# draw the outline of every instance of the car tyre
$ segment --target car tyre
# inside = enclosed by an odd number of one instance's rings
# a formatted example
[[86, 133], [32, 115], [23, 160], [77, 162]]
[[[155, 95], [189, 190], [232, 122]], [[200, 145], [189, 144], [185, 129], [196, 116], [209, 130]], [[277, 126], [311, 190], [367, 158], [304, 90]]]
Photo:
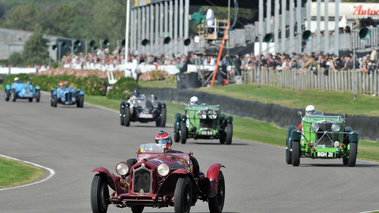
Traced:
[[144, 206], [131, 206], [131, 209], [133, 213], [142, 213], [144, 209]]
[[292, 141], [292, 165], [295, 166], [299, 166], [300, 162], [300, 142], [298, 141]]
[[174, 193], [174, 209], [176, 213], [189, 213], [190, 211], [191, 206], [192, 202], [192, 186], [191, 182], [188, 177], [179, 177], [177, 181]]
[[41, 93], [40, 90], [36, 90], [35, 94], [36, 92], [36, 102], [40, 102]]
[[178, 143], [180, 140], [180, 135], [177, 131], [175, 134], [174, 132], [174, 142]]
[[104, 213], [106, 213], [108, 208], [109, 203], [109, 192], [108, 185], [105, 180], [100, 174], [96, 174], [93, 179], [91, 189], [91, 207], [93, 212]]
[[80, 99], [81, 99], [80, 95], [77, 95], [76, 106], [78, 109], [80, 106]]
[[33, 101], [33, 98], [30, 98], [28, 99], [30, 103], [31, 102]]
[[187, 135], [187, 130], [186, 125], [184, 121], [181, 121], [180, 124], [180, 131], [179, 133], [180, 137], [180, 141], [183, 145], [184, 144], [186, 143]]
[[125, 126], [130, 126], [130, 122], [131, 118], [130, 108], [129, 107], [125, 107], [124, 123]]
[[166, 108], [162, 108], [161, 111], [160, 123], [160, 127], [165, 127], [166, 125], [167, 111], [167, 109]]
[[12, 93], [12, 101], [15, 102], [17, 97], [17, 94], [15, 90], [13, 88]]
[[223, 209], [225, 200], [225, 182], [224, 177], [222, 171], [219, 171], [218, 181], [217, 184], [217, 193], [215, 197], [211, 198], [209, 198], [208, 203], [209, 209], [211, 213], [221, 213]]
[[54, 95], [52, 101], [52, 102], [53, 105], [51, 106], [56, 107], [57, 107], [57, 95]]
[[343, 165], [347, 166], [349, 161], [349, 158], [343, 158]]
[[84, 95], [80, 95], [80, 102], [79, 100], [80, 106], [78, 107], [83, 108], [84, 104]]
[[290, 136], [293, 129], [295, 129], [297, 128], [293, 125], [292, 125], [288, 127], [288, 129], [286, 141], [286, 151], [285, 149], [286, 155], [286, 162], [287, 164], [291, 164], [292, 163], [291, 158], [292, 158], [291, 153], [291, 147], [289, 145], [290, 143], [288, 142], [292, 139], [291, 138]]
[[231, 123], [227, 123], [226, 139], [225, 143], [228, 145], [230, 145], [232, 143], [233, 129], [233, 124]]
[[227, 133], [224, 132], [220, 133], [219, 140], [220, 144], [224, 144], [226, 140], [226, 134]]
[[357, 147], [358, 144], [355, 142], [351, 142], [350, 145], [350, 149], [348, 162], [348, 166], [350, 167], [354, 167], [356, 164], [357, 150], [358, 152]]
[[11, 95], [10, 94], [10, 90], [5, 90], [4, 95], [5, 101], [9, 102], [7, 101], [9, 101]]
[[124, 107], [125, 107], [122, 102], [120, 105], [120, 125], [123, 126], [125, 125], [124, 118], [125, 111]]

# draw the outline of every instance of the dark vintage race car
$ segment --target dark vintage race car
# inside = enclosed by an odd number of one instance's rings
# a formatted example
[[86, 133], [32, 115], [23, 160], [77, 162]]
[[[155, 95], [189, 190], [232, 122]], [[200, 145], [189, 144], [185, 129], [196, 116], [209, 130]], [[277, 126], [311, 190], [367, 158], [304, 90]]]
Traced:
[[97, 172], [93, 179], [91, 189], [91, 205], [93, 212], [106, 213], [110, 204], [119, 208], [130, 207], [133, 213], [141, 213], [145, 207], [166, 207], [173, 206], [176, 213], [189, 213], [190, 209], [198, 200], [207, 201], [211, 213], [221, 213], [224, 205], [225, 195], [225, 182], [223, 174], [221, 170], [222, 164], [218, 163], [212, 164], [208, 170], [206, 176], [200, 172], [197, 161], [192, 155], [192, 153], [185, 153], [171, 150], [165, 144], [143, 144], [140, 148], [137, 154], [137, 159], [130, 159], [125, 162], [121, 162], [116, 165], [117, 176], [107, 169], [102, 167], [95, 168], [92, 172]]
[[221, 144], [232, 144], [233, 126], [233, 117], [229, 115], [222, 114], [221, 109], [219, 105], [207, 105], [204, 103], [200, 104], [186, 106], [184, 114], [176, 114], [175, 118], [174, 129], [174, 141], [177, 142], [186, 143], [187, 138], [202, 139], [218, 139]]
[[122, 101], [120, 105], [120, 124], [123, 126], [130, 126], [130, 122], [135, 122], [137, 121], [143, 123], [151, 122], [155, 122], [157, 127], [165, 127], [166, 123], [167, 111], [166, 104], [155, 100], [158, 99], [153, 95], [146, 97], [143, 93], [138, 95], [134, 95], [130, 97], [127, 101]]
[[[322, 112], [319, 111], [314, 114], [309, 115], [305, 115], [302, 119], [301, 129], [299, 129], [293, 125], [289, 125], [286, 143], [286, 163], [295, 166], [299, 166], [300, 162], [300, 158], [325, 159], [331, 159], [342, 158], [343, 164], [353, 168], [356, 164], [356, 159], [358, 151], [358, 133], [350, 127], [345, 126], [345, 119], [346, 115], [326, 115]], [[297, 113], [302, 116], [301, 112]]]
[[56, 89], [52, 88], [51, 90], [51, 94], [50, 103], [52, 107], [57, 107], [57, 103], [64, 105], [75, 105], [79, 108], [83, 108], [84, 104], [84, 93], [82, 90], [78, 89], [76, 90], [71, 87], [60, 86]]
[[16, 82], [18, 83], [13, 83], [13, 85], [11, 86], [7, 84], [5, 87], [4, 95], [5, 101], [9, 101], [10, 98], [14, 103], [17, 99], [28, 99], [31, 103], [33, 100], [34, 97], [38, 103], [40, 100], [41, 94], [39, 85], [34, 88], [32, 87], [34, 86], [28, 83], [20, 83]]

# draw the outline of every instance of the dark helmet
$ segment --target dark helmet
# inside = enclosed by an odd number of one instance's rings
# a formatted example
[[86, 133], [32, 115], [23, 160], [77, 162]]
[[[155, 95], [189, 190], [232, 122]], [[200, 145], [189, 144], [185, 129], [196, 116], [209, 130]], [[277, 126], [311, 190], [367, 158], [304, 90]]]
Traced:
[[170, 135], [165, 131], [161, 131], [157, 133], [155, 137], [155, 142], [158, 144], [166, 144], [171, 146], [172, 144], [172, 140]]
[[134, 89], [133, 94], [134, 95], [138, 96], [139, 94], [139, 93], [138, 89]]

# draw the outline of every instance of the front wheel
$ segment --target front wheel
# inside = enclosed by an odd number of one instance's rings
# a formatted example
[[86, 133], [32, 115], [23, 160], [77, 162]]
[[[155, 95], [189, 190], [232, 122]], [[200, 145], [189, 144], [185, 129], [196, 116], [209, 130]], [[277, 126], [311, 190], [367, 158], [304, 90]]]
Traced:
[[131, 118], [130, 108], [129, 107], [125, 107], [124, 121], [124, 125], [126, 126], [130, 126], [130, 122]]
[[347, 165], [350, 167], [354, 167], [356, 164], [357, 150], [358, 152], [357, 147], [357, 143], [355, 142], [351, 142], [350, 145], [350, 149], [348, 163]]
[[40, 90], [37, 90], [36, 93], [36, 102], [40, 102], [40, 98], [41, 94]]
[[96, 174], [93, 179], [91, 189], [91, 203], [92, 211], [98, 213], [106, 213], [108, 208], [109, 202], [109, 192], [108, 185], [105, 180], [100, 174]]
[[298, 141], [292, 141], [292, 165], [295, 166], [299, 166], [300, 162], [300, 142]]
[[52, 99], [52, 105], [53, 107], [57, 107], [57, 95], [54, 95]]
[[83, 108], [84, 104], [84, 95], [80, 95], [79, 106], [81, 108]]
[[225, 182], [224, 177], [222, 171], [219, 171], [219, 173], [217, 185], [217, 193], [215, 197], [209, 199], [208, 203], [209, 209], [211, 213], [221, 213], [223, 209], [225, 198]]
[[226, 139], [225, 143], [228, 145], [230, 145], [232, 142], [233, 128], [233, 124], [231, 123], [227, 123]]
[[160, 127], [165, 127], [166, 125], [167, 110], [166, 108], [162, 108], [161, 111], [160, 123]]
[[15, 90], [13, 88], [12, 95], [12, 101], [15, 102], [17, 97], [17, 94]]
[[144, 206], [131, 206], [131, 209], [133, 213], [142, 213], [143, 212]]
[[177, 180], [177, 181], [174, 193], [174, 205], [175, 213], [189, 213], [190, 211], [192, 200], [192, 188], [191, 183], [188, 177], [182, 177]]
[[10, 98], [10, 90], [5, 90], [4, 95], [5, 101], [7, 101], [8, 102]]
[[187, 130], [186, 125], [184, 121], [181, 121], [180, 124], [180, 141], [183, 145], [184, 144], [186, 143], [187, 135]]
[[174, 133], [174, 142], [176, 142], [176, 143], [180, 141], [180, 136], [178, 132]]
[[125, 106], [121, 104], [120, 107], [120, 125], [123, 126], [124, 126], [125, 122], [124, 124], [124, 119], [125, 109], [124, 108]]

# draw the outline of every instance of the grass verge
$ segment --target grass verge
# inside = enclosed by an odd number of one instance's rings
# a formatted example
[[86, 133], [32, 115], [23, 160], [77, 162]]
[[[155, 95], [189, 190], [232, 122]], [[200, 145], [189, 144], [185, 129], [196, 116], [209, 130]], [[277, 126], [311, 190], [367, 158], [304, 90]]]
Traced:
[[25, 184], [41, 178], [43, 176], [45, 172], [43, 169], [26, 164], [21, 162], [15, 161], [0, 157], [0, 188], [6, 188]]

